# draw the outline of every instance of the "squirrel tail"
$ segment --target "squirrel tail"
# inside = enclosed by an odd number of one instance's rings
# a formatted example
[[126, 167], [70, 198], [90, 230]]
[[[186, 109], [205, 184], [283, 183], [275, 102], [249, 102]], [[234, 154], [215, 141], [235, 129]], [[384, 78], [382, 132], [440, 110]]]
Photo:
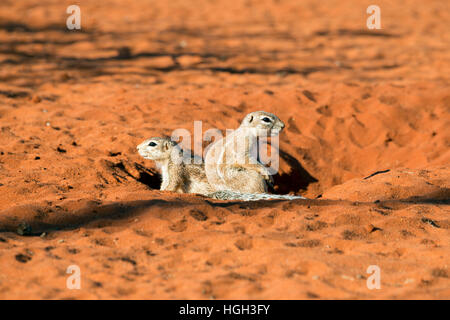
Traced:
[[207, 196], [214, 199], [223, 200], [236, 200], [251, 201], [266, 200], [277, 199], [288, 200], [303, 199], [307, 198], [300, 196], [286, 195], [282, 195], [263, 193], [243, 193], [227, 190], [217, 191], [212, 193]]

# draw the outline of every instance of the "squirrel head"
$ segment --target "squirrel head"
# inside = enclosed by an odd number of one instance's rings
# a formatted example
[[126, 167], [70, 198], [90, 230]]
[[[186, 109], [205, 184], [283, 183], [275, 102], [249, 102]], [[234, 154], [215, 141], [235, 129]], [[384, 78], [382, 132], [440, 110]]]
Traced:
[[244, 128], [249, 129], [258, 136], [275, 136], [279, 134], [283, 129], [285, 125], [277, 116], [271, 113], [262, 111], [258, 111], [247, 114], [241, 124], [240, 128]]
[[146, 159], [152, 160], [159, 161], [167, 160], [179, 155], [181, 150], [176, 143], [167, 137], [155, 137], [148, 139], [143, 142], [136, 147], [140, 155]]

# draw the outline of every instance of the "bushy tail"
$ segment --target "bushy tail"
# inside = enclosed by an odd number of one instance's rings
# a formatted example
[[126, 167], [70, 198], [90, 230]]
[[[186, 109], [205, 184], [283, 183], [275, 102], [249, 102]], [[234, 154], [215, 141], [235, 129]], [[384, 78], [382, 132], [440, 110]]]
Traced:
[[209, 197], [220, 200], [232, 200], [255, 201], [262, 200], [279, 199], [289, 200], [302, 199], [307, 199], [301, 196], [283, 195], [270, 194], [266, 193], [243, 193], [226, 190], [217, 191], [208, 195]]

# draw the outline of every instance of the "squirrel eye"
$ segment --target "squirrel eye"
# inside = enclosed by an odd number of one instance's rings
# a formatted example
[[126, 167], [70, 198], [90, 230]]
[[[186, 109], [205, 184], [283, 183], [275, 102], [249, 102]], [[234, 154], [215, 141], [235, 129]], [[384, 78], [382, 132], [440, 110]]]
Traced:
[[151, 142], [147, 145], [153, 147], [157, 145], [155, 142]]
[[271, 121], [271, 119], [267, 117], [264, 117], [262, 120], [267, 123], [270, 123]]

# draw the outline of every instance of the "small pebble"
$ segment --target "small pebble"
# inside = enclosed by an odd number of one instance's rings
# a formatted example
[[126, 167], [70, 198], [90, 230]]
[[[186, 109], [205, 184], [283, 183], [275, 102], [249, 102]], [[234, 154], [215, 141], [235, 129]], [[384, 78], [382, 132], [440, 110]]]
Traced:
[[183, 40], [179, 42], [179, 47], [184, 48], [187, 46], [187, 42], [184, 40]]

